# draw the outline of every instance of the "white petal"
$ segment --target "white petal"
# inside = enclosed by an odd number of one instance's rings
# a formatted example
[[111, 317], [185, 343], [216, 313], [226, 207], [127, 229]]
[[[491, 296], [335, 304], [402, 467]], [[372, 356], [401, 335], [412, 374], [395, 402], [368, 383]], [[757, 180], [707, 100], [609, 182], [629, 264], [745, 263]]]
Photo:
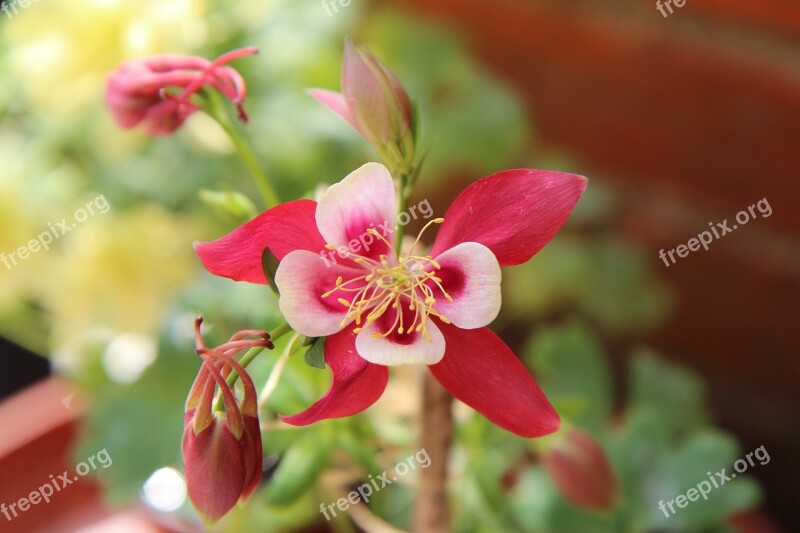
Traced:
[[408, 336], [412, 340], [406, 344], [402, 344], [393, 340], [393, 334], [386, 337], [374, 337], [372, 333], [380, 333], [374, 325], [366, 328], [356, 336], [356, 348], [359, 355], [366, 360], [375, 364], [389, 366], [395, 366], [405, 364], [422, 364], [431, 365], [440, 362], [444, 355], [445, 349], [445, 340], [440, 330], [430, 319], [427, 323], [427, 330], [432, 340], [425, 339], [419, 332]]
[[[381, 254], [389, 254], [394, 241], [396, 202], [395, 184], [386, 166], [376, 163], [367, 163], [347, 176], [342, 181], [331, 186], [320, 198], [315, 215], [318, 228], [326, 242], [338, 248], [343, 246], [352, 252], [369, 257], [377, 258]], [[371, 228], [379, 232], [391, 245], [387, 246], [377, 238], [366, 232]]]
[[275, 282], [280, 293], [279, 307], [286, 320], [294, 330], [306, 336], [315, 337], [331, 335], [343, 329], [341, 323], [348, 309], [337, 301], [338, 294], [334, 294], [324, 300], [321, 296], [335, 287], [337, 277], [342, 276], [345, 280], [354, 278], [363, 274], [361, 270], [326, 263], [320, 255], [304, 250], [296, 250], [286, 255], [280, 263], [275, 276]]
[[[451, 248], [435, 258], [442, 268], [437, 275], [442, 278], [442, 286], [453, 299], [452, 303], [441, 297], [437, 297], [434, 308], [447, 318], [456, 326], [463, 329], [473, 329], [486, 326], [496, 318], [501, 308], [501, 291], [500, 286], [502, 275], [497, 258], [486, 246], [473, 242], [465, 242]], [[440, 290], [432, 286], [435, 295], [441, 295]]]

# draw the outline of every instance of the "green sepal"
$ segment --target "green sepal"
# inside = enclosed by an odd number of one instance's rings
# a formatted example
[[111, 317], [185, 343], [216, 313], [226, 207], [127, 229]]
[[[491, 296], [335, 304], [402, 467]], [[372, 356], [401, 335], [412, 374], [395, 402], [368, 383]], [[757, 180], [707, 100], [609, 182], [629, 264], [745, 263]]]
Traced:
[[325, 345], [326, 337], [318, 337], [313, 342], [303, 358], [309, 366], [320, 369], [325, 369]]
[[269, 248], [265, 248], [262, 254], [262, 269], [270, 287], [276, 294], [280, 294], [279, 290], [275, 282], [275, 276], [280, 262], [274, 254]]

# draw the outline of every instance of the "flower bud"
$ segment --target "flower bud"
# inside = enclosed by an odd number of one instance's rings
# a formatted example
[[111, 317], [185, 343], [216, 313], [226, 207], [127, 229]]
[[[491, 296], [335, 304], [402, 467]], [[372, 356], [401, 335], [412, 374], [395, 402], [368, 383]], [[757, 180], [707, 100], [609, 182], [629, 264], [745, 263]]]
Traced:
[[182, 446], [188, 491], [191, 500], [206, 524], [213, 524], [228, 512], [241, 497], [246, 474], [243, 450], [241, 441], [235, 437], [226, 420], [215, 416], [207, 428], [195, 434], [192, 423], [186, 424]]
[[547, 447], [542, 459], [543, 465], [552, 480], [565, 499], [576, 506], [588, 510], [601, 511], [609, 509], [614, 503], [617, 493], [617, 479], [605, 454], [598, 444], [590, 435], [573, 426], [562, 430]]
[[[256, 48], [242, 48], [225, 54], [212, 62], [197, 56], [163, 55], [127, 61], [110, 74], [107, 80], [106, 103], [118, 124], [123, 128], [131, 128], [141, 124], [150, 135], [167, 135], [179, 128], [189, 116], [198, 109], [198, 105], [190, 101], [190, 97], [206, 86], [216, 89], [234, 103], [242, 120], [247, 118], [242, 105], [247, 90], [244, 81], [235, 70], [224, 64], [234, 59], [257, 52]], [[173, 88], [182, 90], [179, 94], [174, 95], [166, 91]]]
[[366, 48], [357, 46], [347, 37], [345, 45], [341, 84], [342, 94], [317, 89], [309, 91], [311, 95], [345, 119], [363, 135], [374, 147], [392, 170], [409, 171], [414, 159], [415, 137], [414, 113], [411, 101], [406, 91], [396, 76], [392, 73]]
[[[241, 332], [225, 344], [214, 349], [204, 347], [200, 331], [201, 318], [196, 323], [197, 353], [203, 357], [203, 363], [187, 399], [182, 448], [189, 497], [205, 523], [211, 525], [220, 519], [238, 502], [248, 499], [259, 485], [262, 469], [262, 443], [257, 411], [257, 396], [253, 382], [242, 366], [233, 357], [238, 351], [257, 346], [272, 348], [267, 332]], [[243, 384], [243, 397], [239, 399], [225, 377], [234, 371], [239, 375]], [[214, 395], [218, 389], [222, 398], [225, 410], [214, 411]], [[258, 340], [245, 340], [244, 336], [260, 336]]]

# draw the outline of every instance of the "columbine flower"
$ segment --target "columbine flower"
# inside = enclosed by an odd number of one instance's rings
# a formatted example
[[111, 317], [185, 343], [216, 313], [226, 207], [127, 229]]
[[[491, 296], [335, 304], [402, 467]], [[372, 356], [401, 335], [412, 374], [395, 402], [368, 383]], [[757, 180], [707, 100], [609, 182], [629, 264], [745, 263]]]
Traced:
[[[259, 485], [262, 471], [262, 442], [257, 410], [257, 395], [251, 378], [233, 356], [243, 350], [257, 346], [273, 348], [266, 331], [243, 331], [233, 336], [229, 342], [214, 349], [205, 348], [200, 330], [202, 318], [198, 318], [195, 324], [197, 352], [204, 360], [187, 400], [182, 448], [189, 497], [207, 525], [216, 522], [239, 501], [246, 501]], [[242, 381], [244, 394], [241, 402], [225, 379], [231, 371], [237, 372]], [[225, 411], [213, 412], [213, 404], [217, 387], [222, 395]], [[254, 336], [258, 339], [246, 339]]]
[[603, 450], [589, 434], [575, 427], [564, 429], [563, 434], [554, 436], [555, 441], [548, 445], [543, 455], [543, 464], [550, 477], [565, 499], [578, 507], [595, 511], [605, 511], [613, 505], [617, 495], [617, 479]]
[[319, 89], [309, 90], [310, 94], [320, 102], [338, 114], [353, 126], [372, 144], [385, 160], [392, 161], [397, 167], [407, 171], [412, 166], [414, 155], [414, 115], [410, 98], [399, 80], [368, 50], [362, 46], [358, 47], [347, 37], [345, 45], [341, 83], [342, 93]]
[[[559, 426], [559, 417], [516, 355], [486, 326], [496, 317], [500, 308], [500, 266], [522, 264], [545, 245], [562, 226], [586, 186], [586, 178], [571, 174], [526, 169], [498, 172], [471, 185], [457, 197], [445, 216], [437, 237], [430, 253], [416, 252], [418, 243], [398, 256], [394, 253], [395, 185], [384, 166], [370, 162], [328, 189], [318, 201], [300, 200], [276, 206], [219, 240], [195, 245], [200, 258], [210, 272], [236, 280], [266, 283], [260, 260], [266, 247], [281, 261], [275, 277], [280, 293], [279, 306], [293, 329], [309, 337], [327, 336], [325, 359], [334, 374], [330, 391], [304, 412], [283, 419], [290, 424], [305, 425], [322, 419], [349, 416], [365, 409], [380, 397], [388, 381], [388, 366], [422, 362], [453, 395], [505, 429], [529, 438], [554, 432]], [[349, 256], [333, 264], [323, 258], [330, 248]]]
[[[198, 56], [161, 55], [127, 61], [110, 74], [107, 81], [106, 102], [119, 125], [124, 128], [133, 128], [141, 123], [150, 135], [167, 135], [179, 128], [198, 107], [189, 98], [203, 88], [211, 87], [222, 93], [235, 105], [242, 120], [247, 122], [247, 116], [242, 107], [246, 94], [246, 85], [240, 74], [226, 64], [234, 59], [257, 53], [257, 48], [249, 47], [228, 52], [212, 62]], [[169, 88], [182, 89], [177, 95], [166, 92]]]

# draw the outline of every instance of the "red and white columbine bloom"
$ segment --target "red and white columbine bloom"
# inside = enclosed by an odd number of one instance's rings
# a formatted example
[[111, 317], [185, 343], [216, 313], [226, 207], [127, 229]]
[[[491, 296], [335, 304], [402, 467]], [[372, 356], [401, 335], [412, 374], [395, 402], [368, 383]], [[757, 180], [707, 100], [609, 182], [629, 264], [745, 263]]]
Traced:
[[[430, 253], [416, 252], [419, 243], [396, 255], [392, 235], [383, 236], [376, 228], [396, 219], [396, 187], [386, 167], [370, 162], [329, 188], [319, 201], [300, 200], [276, 206], [219, 240], [196, 245], [199, 257], [210, 272], [236, 280], [266, 283], [261, 264], [262, 251], [268, 247], [281, 262], [274, 280], [280, 292], [280, 308], [292, 328], [309, 337], [326, 337], [325, 358], [334, 373], [330, 390], [306, 411], [282, 419], [293, 425], [306, 425], [322, 419], [349, 416], [366, 409], [380, 397], [388, 381], [388, 366], [412, 363], [425, 363], [434, 376], [456, 397], [502, 427], [526, 438], [547, 435], [559, 428], [559, 417], [529, 373], [508, 347], [486, 327], [500, 311], [500, 267], [524, 263], [553, 237], [566, 220], [586, 186], [586, 178], [572, 174], [526, 169], [501, 171], [471, 185], [457, 197], [443, 218], [430, 222], [442, 224]], [[320, 250], [351, 246], [363, 235], [373, 235], [375, 245], [330, 267], [320, 260]]]

